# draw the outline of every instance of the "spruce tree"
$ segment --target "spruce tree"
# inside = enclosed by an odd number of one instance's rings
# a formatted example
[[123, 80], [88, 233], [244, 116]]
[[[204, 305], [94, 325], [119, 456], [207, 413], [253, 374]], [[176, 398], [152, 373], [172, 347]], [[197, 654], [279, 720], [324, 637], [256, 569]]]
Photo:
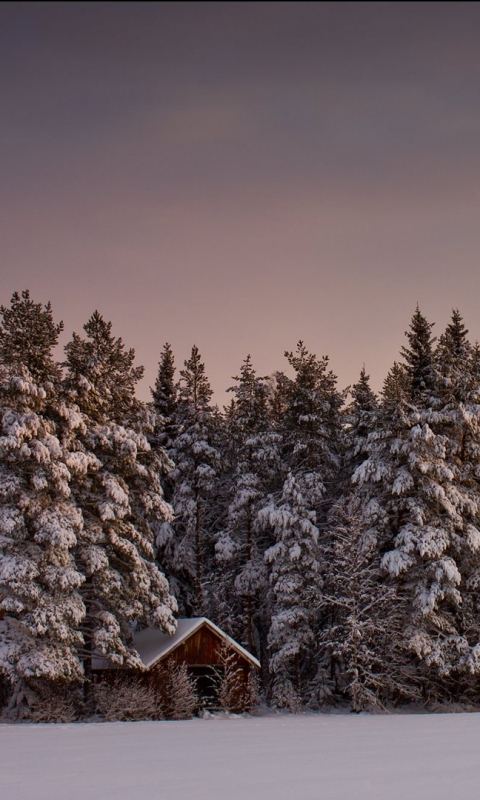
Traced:
[[285, 408], [282, 418], [282, 427], [284, 442], [284, 458], [290, 470], [298, 475], [310, 476], [312, 500], [315, 504], [323, 495], [332, 495], [339, 468], [342, 440], [342, 426], [339, 412], [343, 402], [343, 397], [336, 389], [336, 377], [328, 367], [328, 356], [317, 359], [315, 354], [308, 352], [301, 340], [295, 353], [286, 351], [285, 356], [295, 373], [294, 379], [289, 381], [284, 389], [285, 397]]
[[46, 392], [57, 390], [60, 377], [60, 369], [53, 356], [53, 350], [63, 329], [63, 322], [54, 323], [50, 301], [43, 307], [31, 300], [29, 290], [24, 290], [20, 295], [17, 291], [12, 295], [10, 307], [0, 306], [2, 321], [0, 331], [0, 362], [3, 366], [12, 368], [17, 372], [25, 368], [33, 382]]
[[159, 443], [169, 455], [175, 439], [177, 430], [175, 422], [178, 389], [175, 380], [175, 368], [173, 351], [170, 344], [166, 342], [162, 352], [154, 389], [152, 391], [152, 406], [158, 417], [154, 431], [155, 437], [154, 441]]
[[194, 346], [180, 373], [175, 421], [177, 435], [171, 452], [175, 467], [171, 475], [174, 485], [172, 503], [175, 514], [173, 524], [163, 527], [161, 534], [157, 539], [160, 548], [159, 557], [166, 571], [183, 615], [202, 615], [207, 608], [208, 598], [205, 593], [214, 556], [214, 540], [215, 524], [213, 503], [220, 457], [215, 441], [217, 420], [215, 411], [211, 404], [212, 392], [198, 348]]
[[122, 339], [114, 337], [112, 330], [112, 323], [104, 319], [96, 310], [84, 326], [86, 339], [75, 333], [65, 349], [67, 359], [65, 365], [67, 369], [64, 385], [69, 400], [76, 403], [83, 413], [87, 414], [91, 419], [100, 423], [104, 421], [135, 425], [139, 422], [140, 426], [144, 424], [145, 408], [135, 396], [136, 385], [143, 376], [144, 370], [143, 366], [134, 366], [135, 353], [133, 349], [126, 350]]
[[[301, 697], [306, 690], [308, 673], [314, 669], [314, 647], [319, 621], [318, 606], [322, 583], [323, 557], [323, 543], [319, 542], [318, 527], [325, 524], [327, 511], [339, 489], [339, 483], [343, 437], [340, 411], [344, 397], [336, 390], [336, 377], [328, 368], [328, 357], [318, 359], [299, 341], [296, 353], [289, 352], [285, 354], [295, 373], [294, 379], [284, 379], [282, 389], [284, 399], [279, 428], [282, 436], [284, 463], [289, 472], [280, 495], [275, 494], [259, 516], [263, 523], [273, 525], [273, 534], [277, 544], [268, 550], [265, 557], [271, 565], [271, 623], [269, 635], [270, 657], [270, 669], [274, 676], [273, 689], [277, 702], [281, 702], [282, 686], [288, 686]], [[290, 645], [283, 641], [281, 632], [285, 617], [285, 608], [289, 601], [284, 595], [285, 582], [282, 576], [282, 568], [288, 572], [291, 586], [303, 586], [306, 568], [310, 573], [308, 591], [310, 599], [316, 598], [317, 606], [311, 609], [300, 635], [303, 667], [300, 671], [295, 659], [286, 658]], [[295, 555], [297, 551], [293, 544], [288, 548], [280, 545], [280, 540], [296, 535], [295, 525], [308, 536], [300, 550], [311, 563], [312, 569]], [[303, 591], [298, 598], [299, 609], [305, 608], [306, 596]], [[282, 558], [287, 559], [284, 568], [280, 563]], [[287, 639], [291, 633], [285, 628]]]
[[384, 405], [395, 406], [406, 400], [409, 395], [409, 381], [407, 372], [405, 365], [394, 362], [387, 375], [384, 381], [381, 394]]
[[317, 629], [318, 610], [320, 606], [322, 582], [318, 545], [319, 533], [316, 523], [315, 512], [310, 509], [302, 493], [302, 487], [291, 472], [285, 481], [280, 501], [266, 506], [260, 511], [260, 519], [273, 530], [275, 542], [265, 553], [265, 559], [270, 566], [271, 600], [272, 613], [268, 641], [270, 654], [269, 667], [273, 678], [271, 693], [272, 701], [275, 706], [297, 710], [303, 701], [310, 676]]
[[110, 324], [96, 311], [85, 325], [85, 339], [75, 333], [66, 348], [65, 396], [69, 405], [75, 404], [78, 420], [64, 428], [64, 438], [70, 437], [77, 469], [72, 487], [77, 504], [83, 513], [84, 529], [75, 554], [86, 579], [82, 591], [87, 613], [84, 628], [85, 645], [83, 653], [88, 672], [92, 650], [119, 664], [141, 665], [133, 645], [132, 632], [134, 626], [152, 626], [174, 633], [176, 603], [170, 594], [167, 581], [154, 562], [153, 526], [171, 517], [171, 508], [164, 500], [159, 478], [163, 470], [163, 452], [159, 449], [153, 452], [147, 440], [153, 417], [134, 394], [136, 384], [143, 372], [143, 368], [134, 366], [134, 350], [126, 350], [121, 339], [113, 336]]
[[365, 367], [363, 367], [358, 381], [351, 389], [352, 402], [345, 412], [345, 418], [347, 426], [345, 463], [346, 471], [350, 477], [355, 468], [364, 461], [367, 454], [366, 443], [369, 435], [372, 431], [378, 405], [377, 397], [370, 386], [369, 380], [370, 376], [366, 374]]
[[52, 355], [63, 326], [54, 322], [50, 305], [43, 306], [32, 302], [28, 291], [13, 295], [10, 307], [0, 307], [0, 609], [4, 614], [4, 645], [0, 650], [0, 670], [8, 677], [15, 688], [11, 706], [19, 707], [30, 679], [73, 680], [81, 677], [82, 669], [77, 653], [82, 644], [80, 627], [85, 614], [85, 607], [80, 593], [84, 578], [75, 562], [75, 551], [83, 532], [83, 519], [71, 496], [71, 473], [67, 465], [69, 457], [58, 432], [60, 371]]
[[467, 337], [468, 333], [459, 311], [455, 309], [444, 333], [440, 338], [435, 354], [437, 385], [435, 408], [437, 422], [446, 438], [446, 461], [454, 476], [453, 481], [458, 493], [458, 518], [452, 549], [461, 577], [460, 592], [462, 601], [456, 612], [456, 629], [464, 636], [463, 654], [459, 664], [471, 675], [477, 675], [480, 668], [477, 652], [480, 648], [480, 626], [478, 622], [478, 611], [480, 607], [479, 583], [480, 569], [480, 500], [477, 477], [480, 473], [480, 387], [476, 365], [476, 354]]
[[468, 652], [467, 643], [458, 625], [458, 615], [462, 600], [460, 589], [461, 577], [458, 550], [459, 540], [468, 534], [475, 509], [467, 492], [460, 486], [448, 455], [449, 445], [444, 414], [438, 412], [439, 390], [430, 325], [417, 308], [408, 333], [409, 347], [402, 350], [405, 360], [405, 379], [401, 391], [384, 396], [375, 427], [367, 442], [368, 457], [355, 473], [354, 480], [363, 492], [365, 512], [383, 557], [382, 564], [412, 606], [405, 620], [405, 634], [410, 649], [424, 666], [443, 678], [452, 674], [461, 667]]
[[362, 499], [351, 495], [343, 498], [332, 508], [329, 520], [330, 542], [328, 554], [329, 567], [320, 608], [328, 619], [320, 634], [318, 645], [319, 657], [325, 657], [325, 650], [330, 659], [324, 695], [329, 688], [335, 699], [339, 695], [348, 698], [352, 710], [357, 712], [369, 708], [385, 708], [388, 704], [421, 699], [415, 679], [415, 672], [405, 651], [403, 628], [406, 611], [403, 600], [392, 580], [385, 580], [376, 543], [364, 516]]
[[405, 368], [408, 381], [410, 398], [413, 402], [418, 401], [423, 407], [428, 401], [428, 396], [432, 392], [434, 384], [433, 353], [433, 345], [435, 341], [431, 334], [434, 323], [429, 323], [417, 305], [409, 328], [405, 333], [408, 340], [408, 347], [402, 347], [401, 352], [405, 362]]
[[257, 376], [251, 362], [251, 357], [247, 356], [241, 367], [240, 374], [233, 379], [238, 383], [229, 389], [236, 398], [227, 410], [226, 421], [230, 445], [230, 459], [224, 459], [224, 463], [230, 463], [231, 471], [226, 526], [218, 536], [216, 547], [217, 560], [224, 566], [221, 575], [223, 593], [230, 611], [229, 619], [223, 621], [231, 632], [244, 643], [251, 652], [260, 653], [263, 622], [263, 609], [268, 583], [268, 578], [264, 560], [264, 553], [269, 543], [263, 530], [259, 529], [257, 518], [259, 509], [266, 504], [268, 495], [275, 489], [277, 477], [281, 469], [279, 449], [280, 437], [272, 429], [268, 404], [268, 387], [265, 379]]

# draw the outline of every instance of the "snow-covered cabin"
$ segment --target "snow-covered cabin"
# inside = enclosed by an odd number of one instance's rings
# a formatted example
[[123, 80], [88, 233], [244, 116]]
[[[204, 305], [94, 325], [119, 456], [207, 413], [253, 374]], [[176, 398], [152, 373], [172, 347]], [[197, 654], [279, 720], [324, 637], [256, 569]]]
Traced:
[[[260, 662], [250, 653], [206, 617], [177, 619], [176, 634], [170, 635], [149, 627], [134, 634], [134, 645], [142, 661], [149, 680], [160, 685], [162, 678], [162, 666], [171, 659], [176, 664], [186, 663], [190, 675], [196, 679], [197, 689], [201, 697], [208, 702], [212, 700], [214, 679], [221, 671], [225, 653], [232, 657], [232, 663], [236, 671], [241, 685], [246, 689], [252, 670], [260, 670]], [[117, 677], [120, 671], [103, 659], [94, 658], [92, 665], [93, 672], [99, 679], [114, 671]], [[126, 674], [133, 675], [133, 669], [124, 670]]]

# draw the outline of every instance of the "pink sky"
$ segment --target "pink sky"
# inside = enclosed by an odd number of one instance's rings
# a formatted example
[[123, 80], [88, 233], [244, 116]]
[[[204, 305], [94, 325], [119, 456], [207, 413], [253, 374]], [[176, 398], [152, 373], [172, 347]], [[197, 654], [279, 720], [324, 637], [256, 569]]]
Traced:
[[3, 3], [0, 12], [0, 183], [1, 302], [8, 303], [12, 291], [29, 287], [35, 300], [51, 300], [57, 317], [65, 320], [65, 343], [97, 307], [147, 368], [140, 394], [146, 400], [163, 343], [170, 340], [180, 367], [194, 342], [200, 349], [219, 402], [248, 352], [260, 375], [285, 367], [283, 353], [301, 339], [318, 355], [328, 354], [342, 386], [355, 381], [364, 362], [377, 389], [401, 346], [416, 302], [441, 334], [453, 307], [460, 308], [473, 339], [480, 338], [479, 200], [480, 174], [480, 5], [467, 3], [222, 3]]

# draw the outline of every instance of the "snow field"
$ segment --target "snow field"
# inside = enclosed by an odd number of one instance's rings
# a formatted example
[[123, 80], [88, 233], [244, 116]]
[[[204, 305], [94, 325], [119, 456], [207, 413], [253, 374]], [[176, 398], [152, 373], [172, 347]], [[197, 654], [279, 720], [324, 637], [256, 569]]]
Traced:
[[480, 713], [433, 715], [422, 714], [372, 715], [273, 715], [264, 717], [196, 719], [191, 721], [52, 725], [0, 725], [0, 795], [3, 800], [172, 800], [368, 800], [475, 800], [480, 796]]

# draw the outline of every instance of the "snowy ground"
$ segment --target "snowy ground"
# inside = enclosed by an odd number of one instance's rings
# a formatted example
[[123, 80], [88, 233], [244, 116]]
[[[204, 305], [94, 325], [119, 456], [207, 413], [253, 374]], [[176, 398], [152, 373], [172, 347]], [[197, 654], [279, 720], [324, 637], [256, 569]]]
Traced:
[[166, 722], [47, 725], [0, 725], [0, 797], [4, 800], [157, 800], [309, 800], [450, 800], [477, 800], [480, 796], [480, 713], [466, 714], [369, 716], [326, 715], [275, 716]]

